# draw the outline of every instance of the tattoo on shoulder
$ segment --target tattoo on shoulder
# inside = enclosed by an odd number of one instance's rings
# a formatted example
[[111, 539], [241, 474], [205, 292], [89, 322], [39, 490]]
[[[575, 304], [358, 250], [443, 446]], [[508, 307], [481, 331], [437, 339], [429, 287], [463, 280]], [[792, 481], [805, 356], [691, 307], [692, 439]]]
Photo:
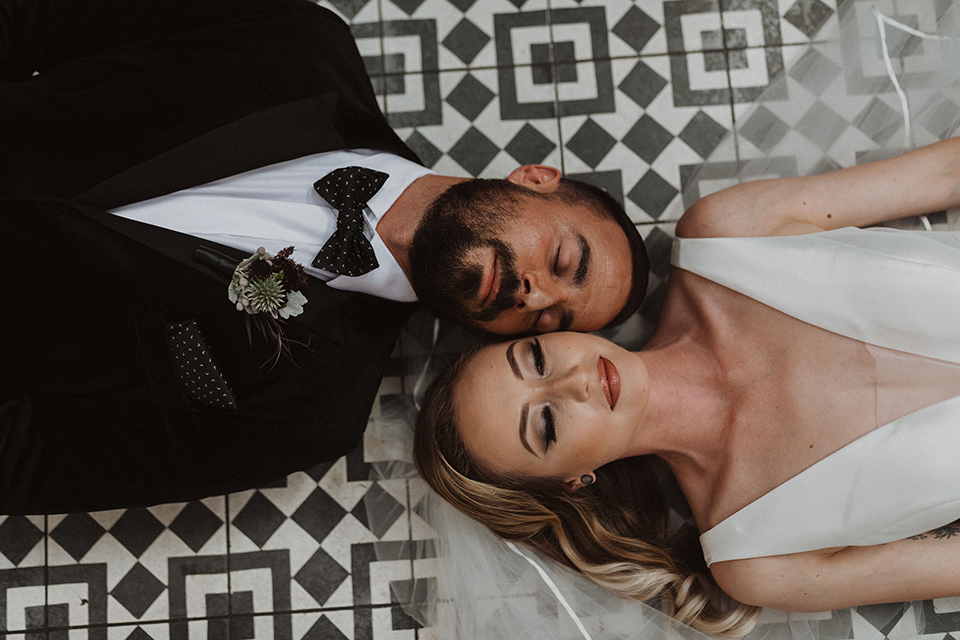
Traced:
[[954, 522], [925, 533], [917, 534], [906, 539], [911, 540], [923, 540], [931, 537], [934, 539], [947, 539], [955, 537], [960, 537], [960, 520]]

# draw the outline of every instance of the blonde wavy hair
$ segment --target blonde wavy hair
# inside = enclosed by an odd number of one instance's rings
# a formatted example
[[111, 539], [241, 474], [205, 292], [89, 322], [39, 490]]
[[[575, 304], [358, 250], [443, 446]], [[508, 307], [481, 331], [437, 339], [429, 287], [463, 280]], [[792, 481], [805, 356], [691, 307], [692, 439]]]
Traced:
[[486, 526], [503, 539], [528, 544], [558, 562], [579, 571], [603, 587], [619, 595], [643, 601], [658, 597], [665, 611], [679, 621], [710, 634], [735, 638], [752, 630], [761, 608], [737, 603], [723, 593], [713, 579], [703, 559], [695, 527], [689, 524], [671, 529], [667, 524], [669, 513], [657, 473], [658, 459], [648, 456], [619, 460], [597, 470], [594, 484], [571, 492], [559, 478], [533, 478], [495, 473], [470, 454], [459, 435], [453, 396], [459, 376], [478, 348], [464, 353], [438, 377], [426, 394], [417, 420], [414, 442], [414, 459], [420, 474], [436, 493], [468, 516]]

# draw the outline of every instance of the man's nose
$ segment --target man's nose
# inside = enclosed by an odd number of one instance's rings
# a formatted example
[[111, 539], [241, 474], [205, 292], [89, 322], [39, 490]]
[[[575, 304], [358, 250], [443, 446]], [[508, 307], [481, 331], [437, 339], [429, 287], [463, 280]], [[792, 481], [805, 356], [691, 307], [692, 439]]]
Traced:
[[556, 283], [550, 278], [541, 277], [536, 272], [526, 272], [521, 278], [521, 284], [517, 298], [519, 307], [532, 311], [539, 311], [554, 305], [559, 301], [560, 291]]

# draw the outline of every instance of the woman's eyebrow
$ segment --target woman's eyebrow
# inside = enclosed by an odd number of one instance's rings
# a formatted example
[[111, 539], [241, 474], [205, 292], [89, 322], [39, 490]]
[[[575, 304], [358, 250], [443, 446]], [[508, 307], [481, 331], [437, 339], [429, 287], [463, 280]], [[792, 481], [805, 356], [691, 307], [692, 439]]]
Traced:
[[526, 437], [527, 425], [527, 421], [529, 409], [529, 404], [524, 404], [521, 413], [519, 431], [519, 437], [524, 447], [532, 454], [540, 457], [531, 447], [528, 442]]
[[510, 367], [517, 378], [521, 380], [524, 379], [521, 373], [517, 362], [515, 358], [514, 351], [515, 346], [519, 343], [515, 341], [508, 346], [506, 352], [506, 358]]

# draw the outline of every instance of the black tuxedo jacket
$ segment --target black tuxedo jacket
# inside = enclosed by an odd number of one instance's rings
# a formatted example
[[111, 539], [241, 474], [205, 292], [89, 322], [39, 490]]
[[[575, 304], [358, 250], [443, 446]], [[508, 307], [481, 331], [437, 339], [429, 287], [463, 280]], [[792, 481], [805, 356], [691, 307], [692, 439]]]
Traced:
[[[105, 210], [307, 154], [343, 148], [375, 148], [417, 160], [384, 120], [348, 27], [329, 12], [305, 0], [0, 0], [0, 183], [0, 223], [9, 265], [16, 265], [19, 302], [0, 321], [0, 514], [80, 511], [187, 500], [254, 487], [345, 454], [358, 445], [388, 357], [411, 306], [329, 288], [312, 280], [304, 313], [286, 325], [295, 361], [263, 366], [273, 349], [255, 335], [251, 346], [244, 317], [228, 302], [223, 278], [192, 258], [200, 243], [240, 259], [238, 252], [181, 234], [118, 218]], [[176, 376], [165, 344], [167, 323], [195, 319], [238, 401], [236, 410], [205, 407], [188, 400]]]

